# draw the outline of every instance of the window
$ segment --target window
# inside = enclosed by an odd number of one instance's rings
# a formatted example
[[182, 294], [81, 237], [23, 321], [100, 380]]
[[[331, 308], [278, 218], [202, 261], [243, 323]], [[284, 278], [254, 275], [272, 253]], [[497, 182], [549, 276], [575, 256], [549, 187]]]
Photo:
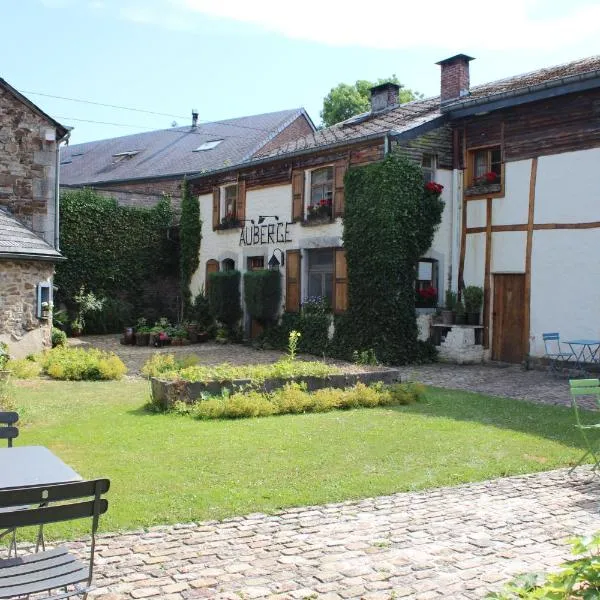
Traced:
[[235, 270], [235, 263], [233, 259], [224, 259], [222, 262], [222, 267], [223, 271], [231, 271]]
[[326, 298], [331, 306], [332, 301], [333, 283], [333, 270], [334, 272], [333, 258], [334, 258], [332, 249], [320, 249], [316, 250], [307, 250], [308, 266], [308, 287], [307, 291], [308, 297], [312, 298], [317, 297]]
[[424, 183], [427, 183], [435, 181], [436, 165], [436, 156], [432, 154], [423, 154], [422, 159], [422, 167], [424, 178]]
[[248, 257], [247, 262], [247, 270], [252, 271], [264, 269], [264, 256], [257, 256], [255, 257]]
[[220, 139], [218, 140], [208, 141], [203, 143], [199, 147], [192, 151], [194, 152], [207, 151], [212, 149], [219, 145], [219, 144], [224, 140]]
[[324, 218], [331, 218], [332, 214], [332, 209], [334, 186], [334, 167], [324, 167], [326, 168], [317, 169], [311, 172], [311, 184], [310, 201], [307, 210], [307, 219]]
[[418, 262], [417, 269], [416, 292], [416, 305], [423, 307], [432, 307], [437, 306], [438, 300], [438, 261], [434, 259], [422, 259]]
[[468, 186], [471, 187], [496, 185], [500, 185], [502, 181], [502, 158], [500, 146], [472, 150], [469, 154], [469, 169]]
[[232, 185], [224, 188], [224, 219], [235, 219], [236, 217], [237, 185]]

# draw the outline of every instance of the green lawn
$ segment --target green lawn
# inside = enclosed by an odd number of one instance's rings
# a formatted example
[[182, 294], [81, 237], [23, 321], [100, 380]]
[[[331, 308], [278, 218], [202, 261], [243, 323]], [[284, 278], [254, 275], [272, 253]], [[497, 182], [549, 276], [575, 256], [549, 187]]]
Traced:
[[[147, 413], [142, 408], [147, 398], [146, 381], [98, 382], [37, 381], [16, 384], [16, 402], [24, 420], [18, 444], [47, 446], [85, 477], [109, 477], [112, 483], [109, 512], [103, 520], [104, 532], [161, 524], [220, 518], [258, 511], [270, 512], [285, 506], [316, 504], [487, 479], [504, 475], [533, 472], [572, 464], [582, 453], [570, 410], [462, 392], [430, 388], [421, 404], [390, 409], [364, 409], [317, 414], [293, 415], [235, 421], [196, 421], [189, 417]], [[77, 535], [70, 523], [67, 529], [52, 529], [50, 536]]]

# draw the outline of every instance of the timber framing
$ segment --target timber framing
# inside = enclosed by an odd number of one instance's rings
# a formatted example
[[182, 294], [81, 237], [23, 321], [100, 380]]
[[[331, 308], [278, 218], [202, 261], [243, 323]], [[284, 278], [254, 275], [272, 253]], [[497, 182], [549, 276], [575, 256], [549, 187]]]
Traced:
[[[592, 222], [564, 223], [536, 223], [532, 224], [532, 230], [557, 230], [590, 229], [600, 228], [600, 221], [594, 221]], [[528, 231], [529, 223], [506, 225], [492, 225], [491, 230], [493, 233], [502, 232], [507, 232]], [[478, 234], [487, 232], [487, 226], [483, 227], [474, 227], [466, 228], [465, 234]]]
[[532, 160], [531, 168], [529, 192], [528, 217], [526, 245], [525, 266], [525, 282], [523, 332], [522, 346], [527, 355], [529, 352], [530, 318], [531, 310], [531, 275], [532, 253], [534, 225], [535, 203], [535, 194], [537, 175], [538, 160], [537, 157]]

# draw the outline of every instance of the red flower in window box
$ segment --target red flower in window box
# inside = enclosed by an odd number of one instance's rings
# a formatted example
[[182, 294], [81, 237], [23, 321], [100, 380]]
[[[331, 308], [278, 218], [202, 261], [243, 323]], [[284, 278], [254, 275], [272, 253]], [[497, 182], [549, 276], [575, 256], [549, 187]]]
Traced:
[[435, 307], [437, 303], [438, 296], [438, 292], [436, 288], [432, 286], [416, 290], [416, 304], [419, 306], [431, 307]]
[[436, 194], [441, 194], [444, 186], [438, 183], [434, 182], [428, 182], [425, 186], [425, 190], [428, 192]]
[[498, 183], [499, 178], [499, 174], [495, 172], [490, 171], [474, 179], [474, 185], [491, 184]]

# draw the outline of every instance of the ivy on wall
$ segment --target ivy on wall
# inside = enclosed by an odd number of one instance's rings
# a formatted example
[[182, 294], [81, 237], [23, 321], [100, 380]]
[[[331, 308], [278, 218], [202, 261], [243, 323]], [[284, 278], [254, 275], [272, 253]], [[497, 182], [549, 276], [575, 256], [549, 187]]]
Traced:
[[128, 312], [143, 314], [147, 301], [141, 291], [143, 287], [157, 278], [175, 272], [178, 253], [176, 243], [169, 239], [168, 231], [172, 221], [172, 212], [170, 200], [167, 196], [151, 209], [119, 206], [115, 199], [105, 197], [90, 189], [83, 189], [62, 194], [60, 204], [60, 228], [61, 252], [68, 259], [56, 265], [55, 283], [58, 287], [57, 300], [72, 307], [74, 297], [83, 286], [98, 296], [121, 300], [131, 306]]
[[181, 206], [180, 229], [179, 237], [180, 241], [180, 274], [181, 294], [184, 314], [189, 317], [192, 301], [190, 287], [191, 279], [199, 264], [199, 256], [201, 240], [201, 224], [199, 201], [197, 196], [191, 193], [189, 182], [184, 181], [183, 185]]
[[348, 268], [348, 312], [337, 319], [332, 349], [335, 354], [345, 358], [351, 358], [353, 351], [373, 350], [378, 360], [394, 364], [403, 364], [423, 359], [418, 341], [415, 308], [415, 290], [416, 266], [419, 258], [430, 248], [435, 231], [440, 222], [444, 205], [439, 192], [424, 188], [422, 170], [416, 163], [392, 153], [382, 162], [348, 170], [345, 180], [346, 199], [343, 236]]

